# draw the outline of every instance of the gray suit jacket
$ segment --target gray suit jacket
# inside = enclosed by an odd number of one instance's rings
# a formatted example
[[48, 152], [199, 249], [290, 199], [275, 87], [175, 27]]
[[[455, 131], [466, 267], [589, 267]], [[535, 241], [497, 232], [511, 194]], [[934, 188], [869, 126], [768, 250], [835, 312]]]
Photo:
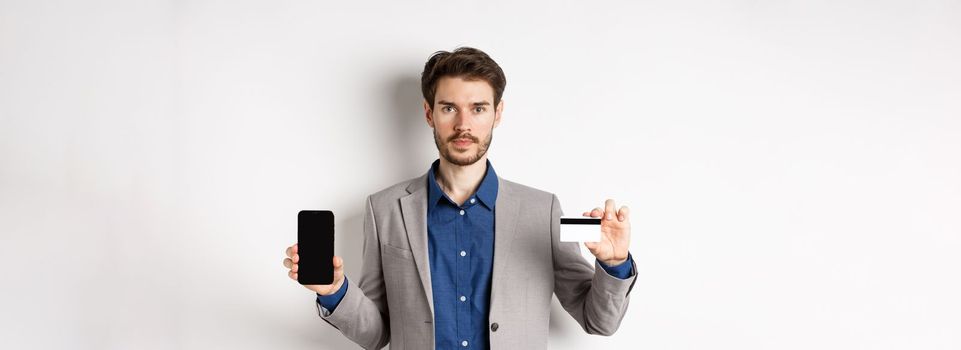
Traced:
[[[611, 335], [617, 330], [628, 306], [629, 294], [636, 279], [636, 265], [632, 277], [622, 280], [611, 276], [599, 266], [593, 266], [584, 260], [576, 242], [559, 242], [559, 219], [562, 213], [557, 197], [552, 194], [499, 178], [495, 209], [495, 240], [489, 316], [491, 349], [547, 349], [551, 297], [553, 292], [567, 312], [590, 334]], [[389, 343], [391, 349], [434, 349], [434, 337], [432, 288], [427, 243], [427, 173], [423, 176], [399, 183], [368, 196], [364, 223], [363, 268], [359, 283], [351, 282], [343, 299], [332, 314], [317, 305], [320, 317], [341, 331], [345, 336], [366, 349], [380, 349]]]

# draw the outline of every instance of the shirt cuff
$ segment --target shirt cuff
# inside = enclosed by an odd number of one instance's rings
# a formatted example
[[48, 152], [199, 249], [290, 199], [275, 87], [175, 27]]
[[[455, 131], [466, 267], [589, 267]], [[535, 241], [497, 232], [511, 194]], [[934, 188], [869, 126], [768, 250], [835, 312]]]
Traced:
[[613, 266], [609, 266], [602, 262], [598, 260], [599, 265], [610, 275], [616, 278], [622, 279], [627, 279], [633, 275], [633, 261], [630, 252], [627, 259], [623, 263]]
[[333, 294], [326, 296], [321, 295], [317, 293], [317, 301], [323, 308], [332, 313], [340, 303], [346, 293], [348, 285], [348, 281], [345, 276], [344, 282], [338, 291]]

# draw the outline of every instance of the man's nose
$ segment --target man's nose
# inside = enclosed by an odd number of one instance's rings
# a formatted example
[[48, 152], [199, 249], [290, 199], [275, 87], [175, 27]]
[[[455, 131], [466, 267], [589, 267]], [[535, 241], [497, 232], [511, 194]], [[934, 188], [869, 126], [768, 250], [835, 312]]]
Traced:
[[470, 131], [470, 117], [464, 112], [459, 110], [456, 114], [454, 124], [455, 130], [462, 131], [467, 130], [465, 131]]

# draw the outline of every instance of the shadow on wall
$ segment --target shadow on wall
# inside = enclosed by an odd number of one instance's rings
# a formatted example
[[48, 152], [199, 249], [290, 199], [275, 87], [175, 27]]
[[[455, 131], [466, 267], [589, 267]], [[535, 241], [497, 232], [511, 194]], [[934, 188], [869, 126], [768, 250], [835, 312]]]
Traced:
[[[384, 112], [392, 122], [385, 124], [391, 126], [390, 130], [384, 130], [384, 134], [390, 135], [394, 138], [391, 144], [397, 146], [389, 150], [393, 155], [389, 158], [395, 163], [390, 169], [404, 175], [402, 179], [397, 179], [397, 181], [421, 175], [427, 171], [432, 160], [438, 157], [436, 149], [433, 145], [432, 130], [424, 119], [423, 104], [424, 99], [421, 92], [419, 75], [398, 75], [389, 85], [388, 91], [392, 109]], [[429, 148], [424, 147], [431, 144]]]
[[[419, 75], [412, 75], [408, 70], [384, 80], [380, 89], [373, 94], [378, 101], [383, 101], [383, 109], [376, 115], [369, 117], [371, 125], [378, 129], [364, 134], [385, 136], [384, 140], [370, 139], [371, 148], [383, 151], [369, 156], [372, 162], [360, 161], [356, 165], [366, 165], [371, 168], [356, 170], [370, 174], [388, 174], [369, 177], [378, 179], [364, 187], [363, 192], [349, 194], [350, 199], [343, 209], [336, 211], [336, 226], [335, 253], [344, 260], [346, 276], [351, 287], [356, 287], [360, 280], [363, 262], [364, 220], [367, 196], [395, 183], [421, 175], [429, 169], [430, 163], [438, 154], [429, 152], [433, 147], [430, 129], [423, 117]], [[273, 319], [268, 326], [258, 322], [256, 329], [261, 333], [266, 329], [275, 329], [270, 334], [286, 334], [296, 345], [306, 348], [337, 349], [357, 348], [356, 344], [342, 335], [340, 331], [329, 325], [317, 316], [312, 297], [305, 311], [312, 314], [314, 321], [308, 326], [293, 323], [288, 319]], [[271, 310], [260, 310], [251, 319], [265, 320], [265, 315], [276, 317]]]
[[[337, 236], [335, 251], [344, 259], [346, 275], [353, 287], [360, 281], [363, 260], [364, 218], [367, 209], [366, 197], [371, 194], [395, 183], [421, 175], [429, 169], [431, 159], [437, 156], [423, 151], [425, 142], [433, 142], [428, 131], [429, 127], [423, 119], [422, 100], [419, 76], [399, 74], [392, 79], [387, 80], [380, 100], [388, 101], [386, 109], [377, 117], [385, 120], [375, 120], [374, 125], [382, 125], [385, 130], [378, 130], [371, 134], [388, 135], [388, 141], [384, 146], [384, 154], [376, 155], [372, 158], [386, 160], [386, 164], [375, 164], [373, 169], [366, 169], [373, 172], [387, 172], [387, 183], [371, 184], [367, 193], [357, 193], [355, 205], [351, 205], [337, 217]], [[356, 345], [346, 338], [337, 330], [318, 319], [323, 331], [297, 335], [310, 343], [327, 345], [333, 348], [349, 348]]]
[[338, 254], [345, 260], [345, 272], [351, 282], [359, 282], [362, 269], [363, 225], [367, 196], [396, 183], [421, 175], [429, 169], [431, 159], [437, 156], [423, 152], [425, 142], [434, 142], [428, 138], [431, 133], [425, 133], [424, 129], [430, 130], [422, 115], [422, 100], [419, 75], [399, 74], [392, 79], [388, 79], [380, 95], [382, 100], [391, 102], [384, 104], [386, 108], [377, 118], [383, 117], [382, 123], [375, 119], [374, 125], [381, 125], [386, 130], [378, 130], [370, 134], [388, 135], [390, 141], [385, 143], [384, 154], [374, 156], [373, 159], [386, 159], [386, 164], [374, 165], [375, 168], [366, 170], [376, 173], [387, 172], [387, 183], [371, 183], [367, 193], [357, 193], [357, 200], [338, 216], [337, 227], [346, 229], [338, 231], [336, 247]]

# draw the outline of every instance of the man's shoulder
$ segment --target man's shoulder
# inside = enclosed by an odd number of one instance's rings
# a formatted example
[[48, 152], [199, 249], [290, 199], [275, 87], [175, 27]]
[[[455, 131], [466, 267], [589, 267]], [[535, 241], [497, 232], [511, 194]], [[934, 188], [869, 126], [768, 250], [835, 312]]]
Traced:
[[502, 196], [499, 188], [498, 200], [497, 205], [501, 206], [501, 198], [506, 199], [513, 202], [509, 208], [513, 208], [513, 210], [523, 210], [527, 219], [536, 221], [544, 215], [551, 215], [556, 210], [560, 211], [560, 204], [555, 194], [551, 192], [530, 186], [506, 180], [501, 179], [501, 187], [505, 189]]
[[522, 184], [501, 178], [500, 179], [500, 187], [499, 191], [503, 190], [504, 194], [520, 200], [540, 202], [546, 201], [548, 203], [552, 201], [555, 195], [551, 192], [530, 186]]
[[[547, 203], [551, 203], [555, 197], [554, 193], [544, 190], [505, 179], [502, 177], [498, 177], [499, 182], [498, 191], [498, 197], [505, 196], [524, 202]], [[376, 203], [394, 202], [399, 199], [408, 195], [414, 190], [421, 188], [421, 186], [426, 187], [427, 174], [401, 181], [381, 189], [369, 195], [370, 201]]]
[[409, 194], [408, 188], [415, 187], [417, 181], [425, 182], [426, 187], [426, 175], [422, 175], [416, 177], [401, 181], [381, 189], [369, 195], [370, 201], [375, 203], [396, 200]]

